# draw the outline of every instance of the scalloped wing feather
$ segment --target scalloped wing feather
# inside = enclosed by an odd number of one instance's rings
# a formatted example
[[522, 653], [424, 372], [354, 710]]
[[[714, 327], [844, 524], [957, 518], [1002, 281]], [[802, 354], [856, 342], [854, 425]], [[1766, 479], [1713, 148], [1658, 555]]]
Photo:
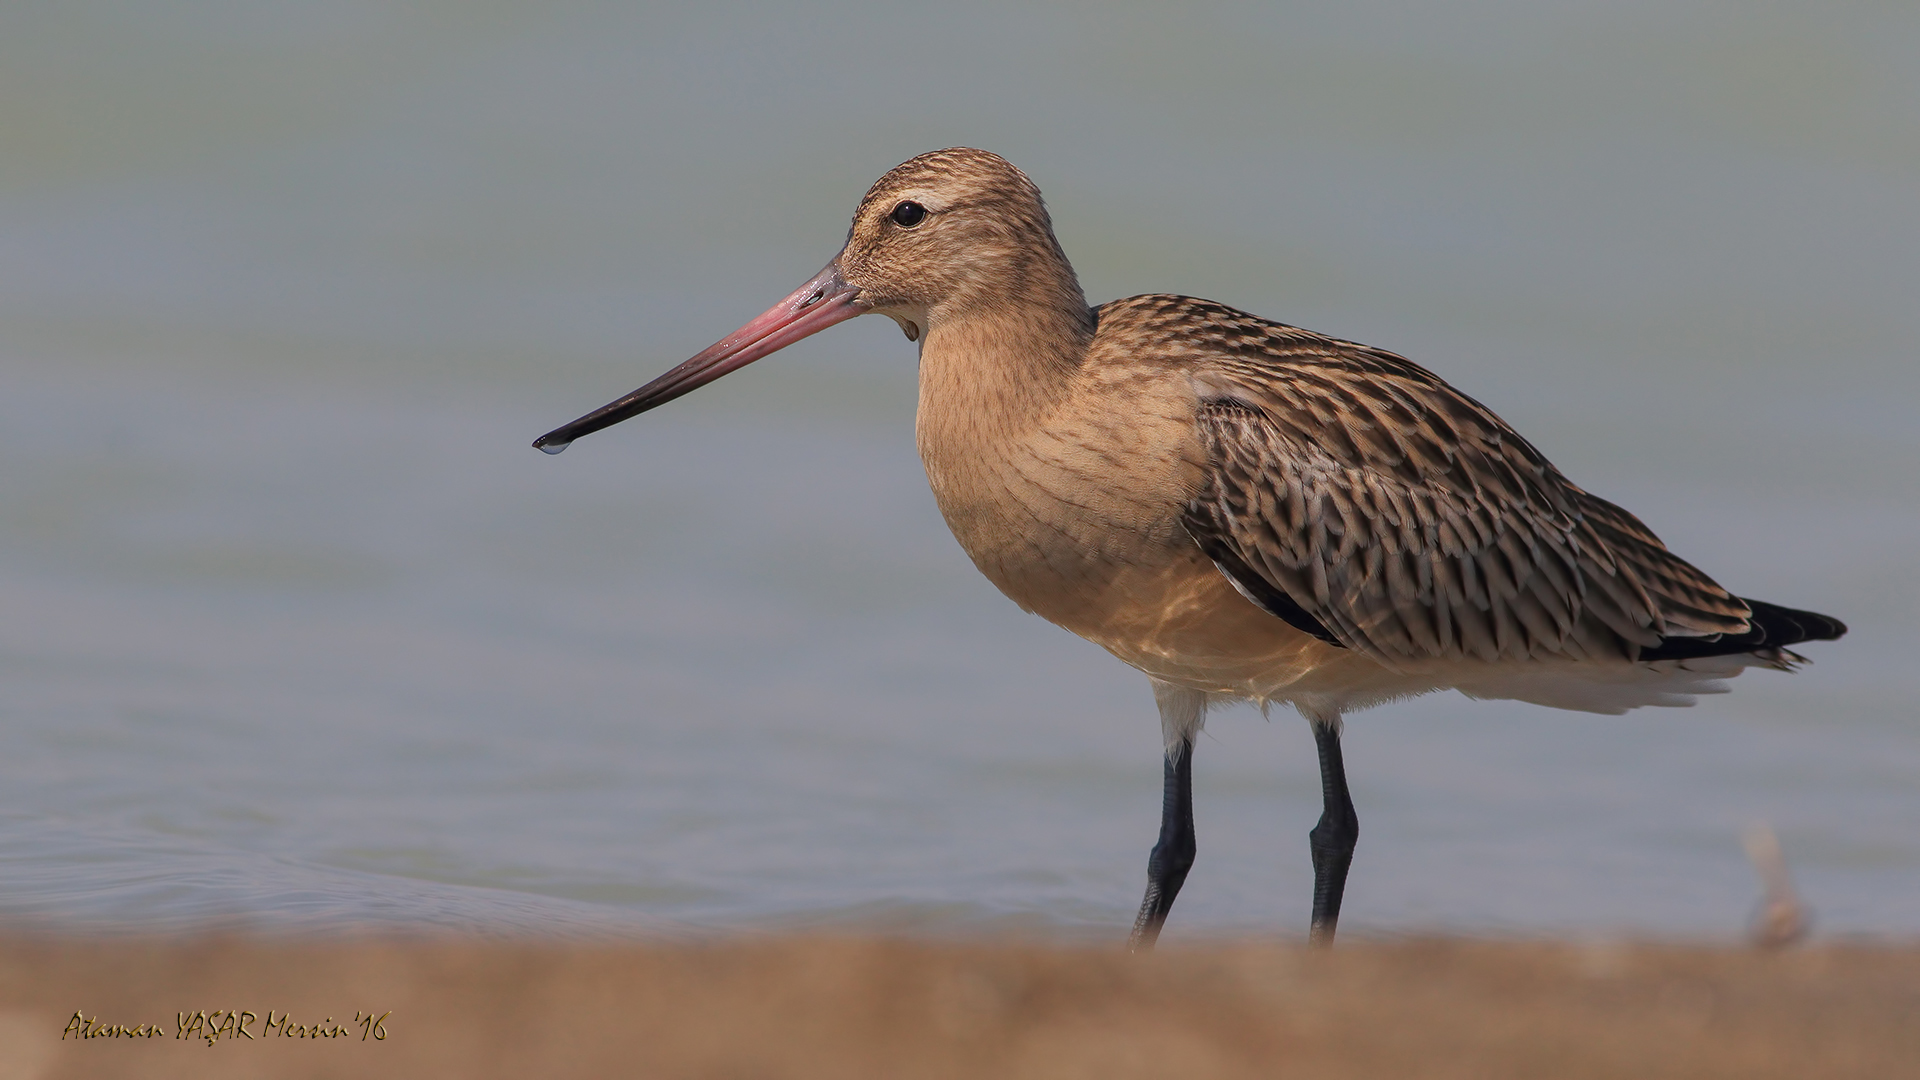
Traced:
[[1411, 361], [1394, 354], [1275, 323], [1221, 305], [1175, 296], [1145, 296], [1114, 303], [1101, 312], [1103, 327], [1123, 322], [1142, 347], [1185, 365], [1202, 403], [1197, 422], [1209, 461], [1207, 482], [1187, 506], [1184, 523], [1197, 542], [1257, 604], [1262, 590], [1279, 590], [1339, 642], [1388, 664], [1425, 659], [1630, 658], [1668, 638], [1745, 632], [1749, 613], [1746, 603], [1673, 554], [1633, 515], [1578, 488], [1491, 411]]

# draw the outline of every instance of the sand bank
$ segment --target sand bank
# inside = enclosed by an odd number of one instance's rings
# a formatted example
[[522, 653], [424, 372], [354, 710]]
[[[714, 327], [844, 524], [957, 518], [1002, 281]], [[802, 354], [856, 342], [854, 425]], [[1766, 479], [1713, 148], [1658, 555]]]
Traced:
[[438, 938], [364, 938], [333, 941], [209, 938], [188, 941], [20, 936], [0, 939], [0, 1077], [503, 1077], [596, 1076], [749, 1078], [1504, 1077], [1920, 1077], [1920, 946], [1827, 943], [1773, 954], [1735, 948], [1619, 943], [1568, 944], [1421, 940], [1348, 943], [1329, 955], [1260, 942], [1169, 949], [1145, 958], [1101, 948], [829, 938], [731, 938], [703, 944], [510, 942]]

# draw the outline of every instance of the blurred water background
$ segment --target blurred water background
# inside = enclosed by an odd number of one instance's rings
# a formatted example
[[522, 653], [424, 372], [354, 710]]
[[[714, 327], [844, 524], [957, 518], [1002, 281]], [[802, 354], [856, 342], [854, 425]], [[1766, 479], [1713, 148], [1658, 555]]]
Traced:
[[[1119, 937], [1133, 914], [1158, 818], [1160, 733], [1143, 677], [999, 598], [945, 533], [913, 450], [914, 351], [887, 320], [856, 320], [555, 459], [529, 449], [531, 438], [634, 387], [759, 312], [830, 258], [867, 183], [913, 153], [961, 143], [1000, 151], [1040, 183], [1092, 299], [1180, 290], [1410, 355], [1497, 409], [1581, 484], [1626, 505], [1736, 592], [1841, 615], [1853, 632], [1793, 677], [1755, 671], [1700, 707], [1604, 718], [1440, 695], [1351, 717], [1347, 753], [1364, 827], [1343, 930], [1733, 935], [1758, 895], [1738, 834], [1770, 820], [1825, 933], [1920, 933], [1920, 556], [1920, 8], [1892, 3], [1075, 4], [61, 3], [0, 9], [0, 920], [66, 928], [460, 926], [490, 930], [818, 926]], [[1244, 708], [1215, 715], [1197, 755], [1200, 856], [1168, 934], [1304, 933], [1318, 783], [1305, 723]]]

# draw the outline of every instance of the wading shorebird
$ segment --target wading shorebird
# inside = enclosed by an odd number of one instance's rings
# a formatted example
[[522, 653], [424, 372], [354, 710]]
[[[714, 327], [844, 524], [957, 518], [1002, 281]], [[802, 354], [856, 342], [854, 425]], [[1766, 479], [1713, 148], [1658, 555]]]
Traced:
[[1737, 597], [1672, 553], [1632, 514], [1577, 487], [1488, 408], [1403, 357], [1181, 295], [1142, 295], [1089, 308], [1034, 183], [1004, 159], [980, 149], [954, 148], [921, 155], [887, 172], [858, 205], [844, 249], [818, 274], [763, 315], [647, 385], [533, 443], [555, 454], [580, 437], [654, 408], [833, 324], [870, 312], [890, 317], [920, 346], [917, 442], [934, 496], [953, 534], [981, 572], [1017, 605], [1100, 645], [1150, 678], [1165, 740], [1163, 821], [1130, 945], [1151, 948], [1195, 857], [1191, 756], [1209, 704], [1233, 700], [1292, 705], [1311, 725], [1318, 752], [1325, 810], [1308, 837], [1315, 877], [1309, 940], [1331, 943], [1358, 830], [1339, 743], [1345, 712], [1441, 689], [1605, 714], [1647, 705], [1685, 705], [1751, 665], [1787, 670], [1803, 659], [1785, 646], [1844, 635], [1838, 619]]

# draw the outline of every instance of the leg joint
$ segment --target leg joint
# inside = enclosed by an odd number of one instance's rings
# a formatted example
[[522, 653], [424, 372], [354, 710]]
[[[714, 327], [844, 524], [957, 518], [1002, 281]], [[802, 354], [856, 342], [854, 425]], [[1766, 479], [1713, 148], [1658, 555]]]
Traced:
[[1349, 808], [1347, 813], [1340, 815], [1324, 814], [1309, 834], [1310, 844], [1316, 849], [1324, 849], [1349, 854], [1356, 848], [1359, 831], [1357, 817]]

